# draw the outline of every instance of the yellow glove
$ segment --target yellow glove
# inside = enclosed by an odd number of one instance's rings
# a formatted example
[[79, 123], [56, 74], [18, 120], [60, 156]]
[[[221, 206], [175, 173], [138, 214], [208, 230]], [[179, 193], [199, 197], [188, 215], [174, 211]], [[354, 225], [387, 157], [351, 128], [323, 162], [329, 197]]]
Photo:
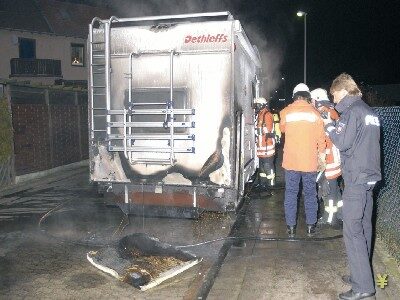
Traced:
[[281, 132], [279, 126], [279, 124], [275, 126], [275, 135], [279, 140], [281, 137]]
[[279, 118], [278, 114], [275, 114], [273, 115], [274, 119], [274, 123], [275, 139], [277, 143], [279, 143], [281, 138], [281, 132], [279, 122]]

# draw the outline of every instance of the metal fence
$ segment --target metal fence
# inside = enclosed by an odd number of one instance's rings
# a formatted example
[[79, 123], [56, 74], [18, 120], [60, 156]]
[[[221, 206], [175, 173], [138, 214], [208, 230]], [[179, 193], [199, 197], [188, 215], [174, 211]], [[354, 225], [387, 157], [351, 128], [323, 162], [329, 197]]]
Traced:
[[11, 76], [54, 76], [61, 77], [62, 75], [61, 64], [61, 60], [45, 59], [35, 59], [15, 58], [10, 59]]
[[389, 250], [395, 257], [398, 262], [400, 262], [400, 107], [379, 107], [374, 108], [381, 120], [382, 134], [382, 158], [383, 156], [382, 167], [383, 179], [379, 184], [377, 203], [376, 228], [377, 234], [386, 244]]

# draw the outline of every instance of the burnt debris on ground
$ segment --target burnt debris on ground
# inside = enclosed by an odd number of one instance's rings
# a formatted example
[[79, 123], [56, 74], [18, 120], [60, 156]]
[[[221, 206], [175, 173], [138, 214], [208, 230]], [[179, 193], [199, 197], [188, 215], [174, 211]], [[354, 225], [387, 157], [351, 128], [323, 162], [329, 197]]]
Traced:
[[161, 242], [160, 240], [143, 233], [138, 233], [125, 236], [118, 241], [110, 245], [104, 247], [96, 251], [90, 251], [87, 255], [88, 260], [97, 268], [141, 290], [146, 290], [153, 287], [170, 278], [175, 276], [200, 262], [201, 258], [197, 257], [189, 252], [181, 250], [169, 244]]

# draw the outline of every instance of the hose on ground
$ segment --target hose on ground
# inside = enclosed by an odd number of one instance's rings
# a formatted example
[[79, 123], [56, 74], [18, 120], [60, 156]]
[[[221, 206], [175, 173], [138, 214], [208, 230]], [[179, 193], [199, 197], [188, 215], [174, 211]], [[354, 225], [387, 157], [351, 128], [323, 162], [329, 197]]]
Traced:
[[[320, 237], [296, 237], [292, 238], [286, 237], [276, 237], [254, 236], [234, 236], [222, 237], [210, 240], [203, 241], [198, 243], [182, 245], [175, 246], [178, 248], [188, 248], [201, 246], [218, 242], [225, 241], [229, 240], [233, 242], [238, 241], [257, 241], [270, 242], [274, 241], [297, 242], [315, 242], [328, 241], [338, 239], [343, 237], [340, 233], [339, 235]], [[70, 240], [61, 238], [51, 234], [45, 229], [41, 226], [45, 223], [45, 220], [68, 204], [73, 201], [66, 201], [53, 208], [44, 214], [39, 220], [38, 225], [39, 230], [48, 236], [61, 242], [66, 243], [83, 246], [99, 247], [103, 247], [110, 243], [104, 243], [86, 242]], [[122, 222], [126, 219], [125, 214], [117, 230], [120, 232], [124, 229], [120, 230]], [[124, 227], [127, 225], [126, 223]], [[115, 231], [113, 235], [115, 235]]]

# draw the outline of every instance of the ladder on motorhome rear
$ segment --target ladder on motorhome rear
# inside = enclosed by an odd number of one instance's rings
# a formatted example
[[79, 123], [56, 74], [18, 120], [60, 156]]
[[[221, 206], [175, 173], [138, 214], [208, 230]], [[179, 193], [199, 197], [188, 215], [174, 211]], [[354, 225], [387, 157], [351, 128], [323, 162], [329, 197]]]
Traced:
[[[109, 137], [111, 144], [108, 151], [124, 152], [126, 158], [129, 158], [130, 163], [174, 165], [176, 161], [175, 153], [194, 153], [195, 149], [194, 145], [195, 137], [194, 133], [176, 133], [176, 129], [181, 128], [194, 128], [195, 124], [193, 117], [195, 114], [195, 109], [178, 109], [174, 107], [174, 86], [173, 82], [174, 66], [173, 62], [175, 53], [173, 50], [168, 52], [157, 52], [157, 55], [168, 55], [170, 59], [170, 74], [169, 99], [165, 100], [165, 103], [155, 102], [146, 102], [140, 103], [133, 101], [132, 94], [132, 87], [133, 71], [132, 69], [133, 59], [142, 55], [151, 55], [156, 53], [151, 52], [131, 53], [129, 56], [129, 70], [126, 74], [128, 79], [128, 107], [121, 110], [110, 110], [108, 114], [122, 116], [123, 121], [112, 122], [108, 123], [111, 128], [119, 128], [123, 134], [110, 134]], [[164, 116], [164, 121], [141, 121], [137, 120], [137, 116], [145, 116], [152, 117], [157, 116]], [[135, 128], [144, 131], [150, 128], [163, 128], [168, 132], [164, 133], [155, 133], [149, 132], [135, 133]], [[183, 121], [176, 121], [177, 115], [193, 118]], [[123, 140], [123, 146], [113, 146], [117, 140]], [[176, 141], [187, 141], [184, 146], [176, 146]], [[152, 143], [144, 146], [139, 144], [143, 141], [149, 141]], [[150, 153], [150, 156], [143, 155], [143, 153]], [[142, 153], [142, 155], [135, 155], [135, 153]]]
[[[111, 108], [110, 101], [110, 72], [111, 74], [110, 63], [111, 59], [110, 54], [110, 26], [113, 20], [113, 16], [110, 20], [102, 20], [98, 18], [94, 18], [89, 26], [89, 89], [90, 131], [90, 137], [92, 142], [95, 138], [106, 140], [108, 135], [110, 134], [110, 129], [106, 124], [111, 120], [107, 112]], [[96, 29], [98, 34], [93, 34]], [[93, 28], [97, 24], [99, 28]], [[103, 124], [103, 126], [98, 126], [98, 124]]]
[[[90, 48], [90, 78], [91, 130], [91, 138], [95, 138], [96, 133], [100, 133], [108, 143], [108, 152], [123, 152], [125, 157], [133, 164], [151, 164], [174, 165], [176, 161], [176, 153], [195, 153], [194, 142], [196, 137], [191, 129], [195, 127], [194, 117], [195, 109], [178, 109], [174, 107], [174, 86], [173, 82], [174, 66], [174, 57], [176, 53], [172, 50], [164, 53], [152, 52], [130, 53], [129, 58], [129, 71], [126, 75], [129, 81], [128, 88], [128, 106], [121, 109], [111, 109], [111, 90], [110, 85], [111, 81], [110, 24], [117, 19], [112, 18], [108, 21], [102, 21], [98, 19], [94, 19], [90, 28], [89, 38]], [[170, 59], [170, 84], [169, 88], [170, 98], [163, 103], [156, 102], [152, 103], [135, 103], [132, 98], [133, 58], [142, 55], [153, 55], [168, 55]], [[164, 115], [164, 122], [145, 122], [136, 120], [134, 116], [145, 116]], [[135, 132], [135, 128], [146, 132], [146, 128], [164, 128], [167, 133]], [[98, 119], [103, 117], [104, 128], [95, 128]], [[93, 33], [93, 25], [96, 21], [100, 25], [97, 34]], [[177, 128], [187, 128], [187, 133], [176, 133]], [[176, 121], [178, 115], [192, 120]], [[184, 145], [176, 146], [176, 141], [187, 141]], [[149, 141], [153, 144], [141, 145], [141, 141]]]

